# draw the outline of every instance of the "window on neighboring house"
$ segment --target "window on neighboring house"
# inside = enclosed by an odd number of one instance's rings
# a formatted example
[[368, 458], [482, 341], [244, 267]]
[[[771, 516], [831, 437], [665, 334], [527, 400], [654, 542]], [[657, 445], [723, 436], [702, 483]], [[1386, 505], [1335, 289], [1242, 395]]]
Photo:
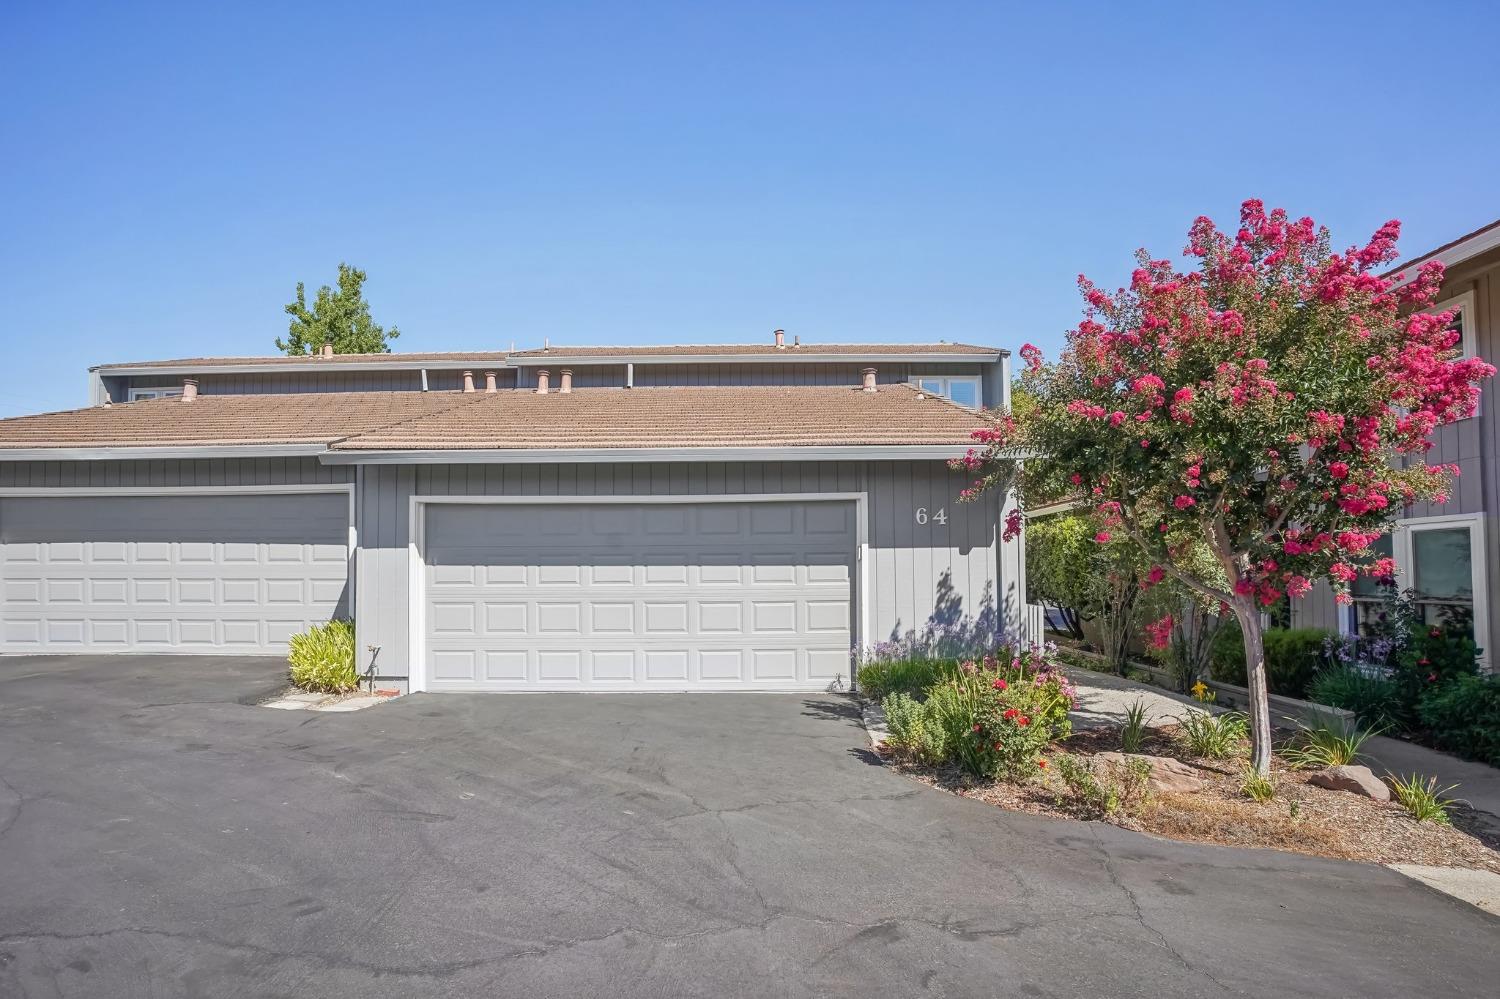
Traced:
[[[1483, 515], [1468, 514], [1414, 519], [1400, 522], [1394, 535], [1385, 535], [1375, 545], [1377, 556], [1393, 556], [1397, 566], [1396, 586], [1403, 591], [1410, 590], [1424, 622], [1435, 625], [1442, 624], [1466, 630], [1483, 650], [1488, 640], [1489, 595], [1483, 559]], [[1351, 631], [1365, 633], [1380, 611], [1384, 588], [1377, 581], [1362, 575], [1352, 584]], [[1481, 654], [1481, 662], [1494, 661], [1487, 651]]]
[[130, 388], [128, 402], [160, 398], [181, 396], [183, 389], [180, 386], [176, 387], [140, 388]]
[[1476, 356], [1475, 294], [1472, 290], [1437, 303], [1428, 311], [1432, 313], [1453, 312], [1453, 318], [1449, 328], [1459, 333], [1459, 343], [1465, 357]]
[[[1388, 588], [1374, 577], [1362, 574], [1351, 583], [1350, 629], [1353, 634], [1365, 634], [1377, 615]], [[1372, 544], [1373, 558], [1394, 557], [1394, 546], [1392, 534], [1384, 534]]]
[[946, 398], [962, 406], [978, 410], [982, 405], [981, 380], [978, 376], [917, 376], [912, 378], [912, 382], [925, 392]]
[[1461, 348], [1463, 357], [1477, 357], [1475, 295], [1472, 290], [1437, 303], [1428, 311], [1433, 313], [1452, 312], [1453, 316], [1448, 328], [1459, 334], [1458, 344]]

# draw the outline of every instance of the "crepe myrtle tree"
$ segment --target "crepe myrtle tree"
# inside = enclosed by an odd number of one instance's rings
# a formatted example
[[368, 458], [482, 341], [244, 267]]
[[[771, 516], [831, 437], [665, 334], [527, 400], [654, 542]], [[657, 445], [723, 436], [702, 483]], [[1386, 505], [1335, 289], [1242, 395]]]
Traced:
[[[1366, 245], [1332, 253], [1327, 230], [1251, 199], [1242, 205], [1239, 230], [1231, 236], [1202, 216], [1192, 225], [1186, 253], [1197, 265], [1183, 273], [1141, 251], [1128, 287], [1109, 295], [1080, 276], [1086, 314], [1051, 365], [1031, 344], [1023, 348], [1023, 379], [1035, 402], [974, 435], [980, 446], [953, 464], [976, 474], [966, 498], [1010, 482], [1005, 457], [1034, 453], [1016, 486], [1022, 500], [1070, 491], [1091, 500], [1102, 520], [1098, 543], [1123, 535], [1138, 545], [1149, 562], [1148, 580], [1174, 579], [1237, 617], [1245, 644], [1255, 769], [1265, 773], [1271, 760], [1270, 727], [1260, 608], [1307, 593], [1317, 579], [1328, 579], [1341, 603], [1348, 601], [1349, 584], [1362, 573], [1389, 578], [1395, 566], [1371, 548], [1410, 502], [1445, 502], [1455, 467], [1426, 464], [1434, 428], [1474, 413], [1481, 384], [1495, 369], [1477, 358], [1462, 358], [1451, 314], [1426, 314], [1442, 283], [1442, 264], [1429, 261], [1416, 274], [1381, 277], [1378, 271], [1395, 259], [1399, 222], [1387, 222]], [[1179, 554], [1185, 544], [1205, 544], [1222, 575], [1216, 580]], [[1022, 530], [1020, 511], [1008, 517], [1003, 536], [1013, 538]]]

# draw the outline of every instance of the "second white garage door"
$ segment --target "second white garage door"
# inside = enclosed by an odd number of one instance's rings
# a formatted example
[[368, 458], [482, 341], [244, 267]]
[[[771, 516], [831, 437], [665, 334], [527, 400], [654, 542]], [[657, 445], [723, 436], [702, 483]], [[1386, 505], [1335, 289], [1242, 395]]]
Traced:
[[853, 568], [856, 552], [855, 503], [845, 500], [781, 502], [430, 505], [425, 516], [425, 637], [426, 686], [431, 690], [513, 689], [821, 689], [840, 678], [847, 687], [853, 629]]

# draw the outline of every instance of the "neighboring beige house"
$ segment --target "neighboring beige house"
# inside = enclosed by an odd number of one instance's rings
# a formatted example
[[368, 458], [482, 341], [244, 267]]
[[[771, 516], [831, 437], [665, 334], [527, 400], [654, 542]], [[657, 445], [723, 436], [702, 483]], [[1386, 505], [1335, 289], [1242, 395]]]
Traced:
[[[1384, 543], [1398, 564], [1398, 586], [1416, 591], [1432, 621], [1447, 613], [1472, 614], [1476, 639], [1484, 650], [1483, 661], [1492, 668], [1497, 661], [1493, 650], [1500, 648], [1500, 608], [1495, 604], [1500, 575], [1500, 397], [1493, 379], [1485, 385], [1477, 415], [1438, 430], [1429, 463], [1456, 463], [1461, 469], [1448, 504], [1416, 504], [1407, 508], [1394, 533]], [[1466, 356], [1477, 354], [1493, 363], [1500, 361], [1500, 219], [1405, 263], [1394, 270], [1413, 277], [1421, 263], [1440, 260], [1448, 270], [1435, 311], [1455, 310]], [[1361, 579], [1352, 606], [1337, 606], [1326, 584], [1293, 605], [1293, 625], [1325, 628], [1345, 633], [1355, 632], [1377, 597], [1372, 584]]]

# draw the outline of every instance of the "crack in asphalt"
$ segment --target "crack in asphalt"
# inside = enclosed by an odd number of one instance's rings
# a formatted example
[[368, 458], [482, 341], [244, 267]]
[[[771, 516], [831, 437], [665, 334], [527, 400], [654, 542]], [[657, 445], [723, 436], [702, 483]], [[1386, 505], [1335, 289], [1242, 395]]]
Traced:
[[1103, 841], [1099, 838], [1096, 824], [1090, 821], [1086, 825], [1100, 855], [1103, 868], [1111, 884], [1122, 893], [1131, 906], [1133, 920], [1159, 941], [1159, 945], [1188, 971], [1200, 975], [1228, 994], [1241, 995], [1247, 994], [1232, 988], [1208, 972], [1195, 966], [1172, 944], [1164, 933], [1149, 922], [1134, 890], [1125, 884], [1114, 865], [1113, 859]]

